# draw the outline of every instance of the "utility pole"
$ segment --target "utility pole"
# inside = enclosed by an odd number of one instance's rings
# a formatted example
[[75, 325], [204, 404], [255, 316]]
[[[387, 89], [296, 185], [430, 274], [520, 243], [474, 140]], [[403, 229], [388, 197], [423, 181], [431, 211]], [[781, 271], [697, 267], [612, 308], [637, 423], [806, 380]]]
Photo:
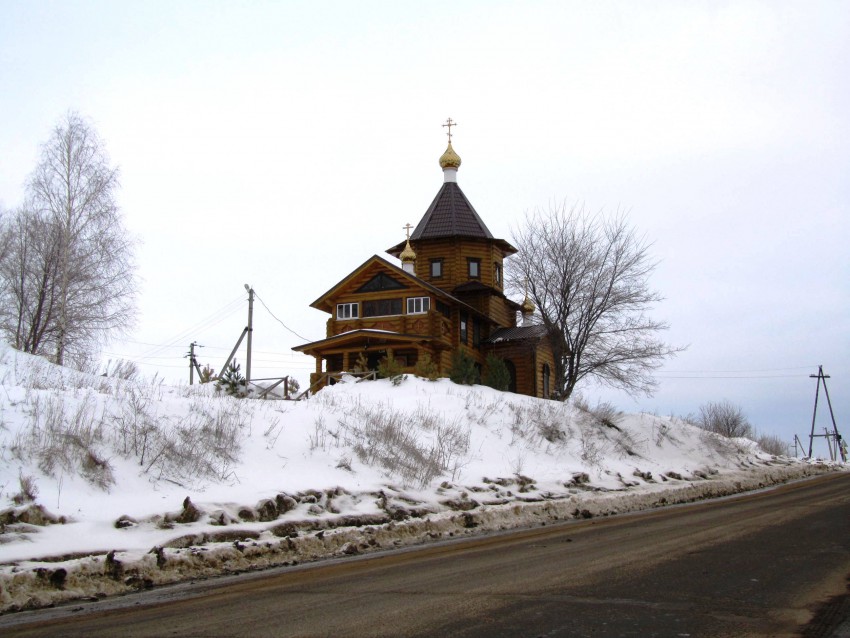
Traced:
[[[811, 458], [813, 451], [813, 440], [817, 437], [823, 437], [827, 439], [827, 443], [830, 451], [831, 460], [835, 460], [836, 456], [840, 456], [842, 461], [846, 462], [847, 458], [846, 451], [846, 445], [838, 431], [826, 383], [826, 379], [830, 378], [830, 375], [825, 375], [820, 364], [817, 375], [808, 375], [812, 378], [817, 378], [817, 383], [811, 430], [808, 456]], [[821, 382], [823, 383], [824, 391], [826, 397], [832, 423], [832, 431], [831, 433], [824, 427], [824, 435], [815, 435], [815, 423]]]
[[251, 377], [252, 338], [252, 323], [253, 311], [254, 289], [247, 284], [244, 285], [249, 294], [248, 326], [247, 327], [247, 344], [246, 367], [245, 378], [246, 376], [246, 382], [250, 383]]
[[184, 357], [188, 357], [189, 361], [189, 367], [190, 373], [189, 384], [193, 385], [194, 372], [197, 368], [200, 379], [201, 372], [199, 367], [196, 361], [195, 354], [195, 347], [204, 347], [195, 341], [189, 345], [189, 353]]

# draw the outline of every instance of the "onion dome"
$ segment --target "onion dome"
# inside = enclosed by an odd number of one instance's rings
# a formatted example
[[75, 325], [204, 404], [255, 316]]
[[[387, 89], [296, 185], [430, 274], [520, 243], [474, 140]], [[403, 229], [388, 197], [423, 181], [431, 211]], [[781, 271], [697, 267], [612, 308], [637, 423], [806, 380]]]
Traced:
[[529, 315], [535, 312], [536, 308], [532, 301], [531, 301], [527, 295], [521, 305], [521, 310], [524, 315]]
[[416, 255], [410, 244], [408, 239], [403, 250], [399, 255], [399, 257], [402, 263], [411, 262], [415, 261]]
[[458, 169], [461, 164], [461, 159], [453, 149], [450, 141], [446, 150], [439, 159], [439, 163], [442, 169]]

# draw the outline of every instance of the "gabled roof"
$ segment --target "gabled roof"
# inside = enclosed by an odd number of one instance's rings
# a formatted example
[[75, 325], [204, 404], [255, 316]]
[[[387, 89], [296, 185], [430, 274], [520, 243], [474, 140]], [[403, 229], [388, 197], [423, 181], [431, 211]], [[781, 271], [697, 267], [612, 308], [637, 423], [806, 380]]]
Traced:
[[396, 278], [406, 281], [412, 286], [417, 286], [475, 315], [490, 319], [468, 304], [447, 292], [428, 283], [377, 255], [373, 255], [339, 282], [309, 305], [319, 310], [333, 313], [333, 309], [331, 299], [355, 277], [367, 269], [376, 265], [384, 266], [390, 270]]

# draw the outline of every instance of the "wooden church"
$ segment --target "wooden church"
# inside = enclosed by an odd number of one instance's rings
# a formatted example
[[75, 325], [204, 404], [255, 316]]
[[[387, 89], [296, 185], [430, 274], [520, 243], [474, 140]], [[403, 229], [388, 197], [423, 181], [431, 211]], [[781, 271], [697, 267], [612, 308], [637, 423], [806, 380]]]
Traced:
[[411, 374], [418, 360], [427, 353], [443, 375], [448, 376], [454, 354], [462, 349], [474, 360], [481, 374], [486, 374], [486, 356], [491, 353], [504, 360], [510, 374], [510, 391], [548, 399], [552, 390], [553, 356], [543, 326], [528, 323], [535, 309], [528, 298], [521, 304], [506, 298], [503, 289], [505, 260], [517, 251], [508, 241], [494, 238], [457, 183], [457, 173], [462, 161], [451, 145], [451, 127], [455, 124], [448, 118], [449, 143], [439, 162], [445, 176], [440, 190], [413, 231], [404, 242], [385, 250], [401, 264], [373, 255], [310, 305], [329, 314], [325, 339], [292, 348], [316, 358], [316, 372], [310, 376], [315, 390], [336, 373], [351, 371], [363, 358], [373, 370], [390, 349], [398, 362]]

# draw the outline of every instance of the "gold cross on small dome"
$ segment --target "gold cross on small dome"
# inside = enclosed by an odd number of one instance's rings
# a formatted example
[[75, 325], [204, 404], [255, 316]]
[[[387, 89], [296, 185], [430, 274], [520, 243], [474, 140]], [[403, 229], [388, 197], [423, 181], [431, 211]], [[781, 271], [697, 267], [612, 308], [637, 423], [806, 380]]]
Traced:
[[453, 119], [449, 117], [446, 122], [446, 123], [441, 125], [448, 128], [448, 134], [447, 132], [449, 144], [451, 142], [452, 135], [451, 131], [451, 127], [453, 126], [457, 126], [457, 123], [452, 120]]

